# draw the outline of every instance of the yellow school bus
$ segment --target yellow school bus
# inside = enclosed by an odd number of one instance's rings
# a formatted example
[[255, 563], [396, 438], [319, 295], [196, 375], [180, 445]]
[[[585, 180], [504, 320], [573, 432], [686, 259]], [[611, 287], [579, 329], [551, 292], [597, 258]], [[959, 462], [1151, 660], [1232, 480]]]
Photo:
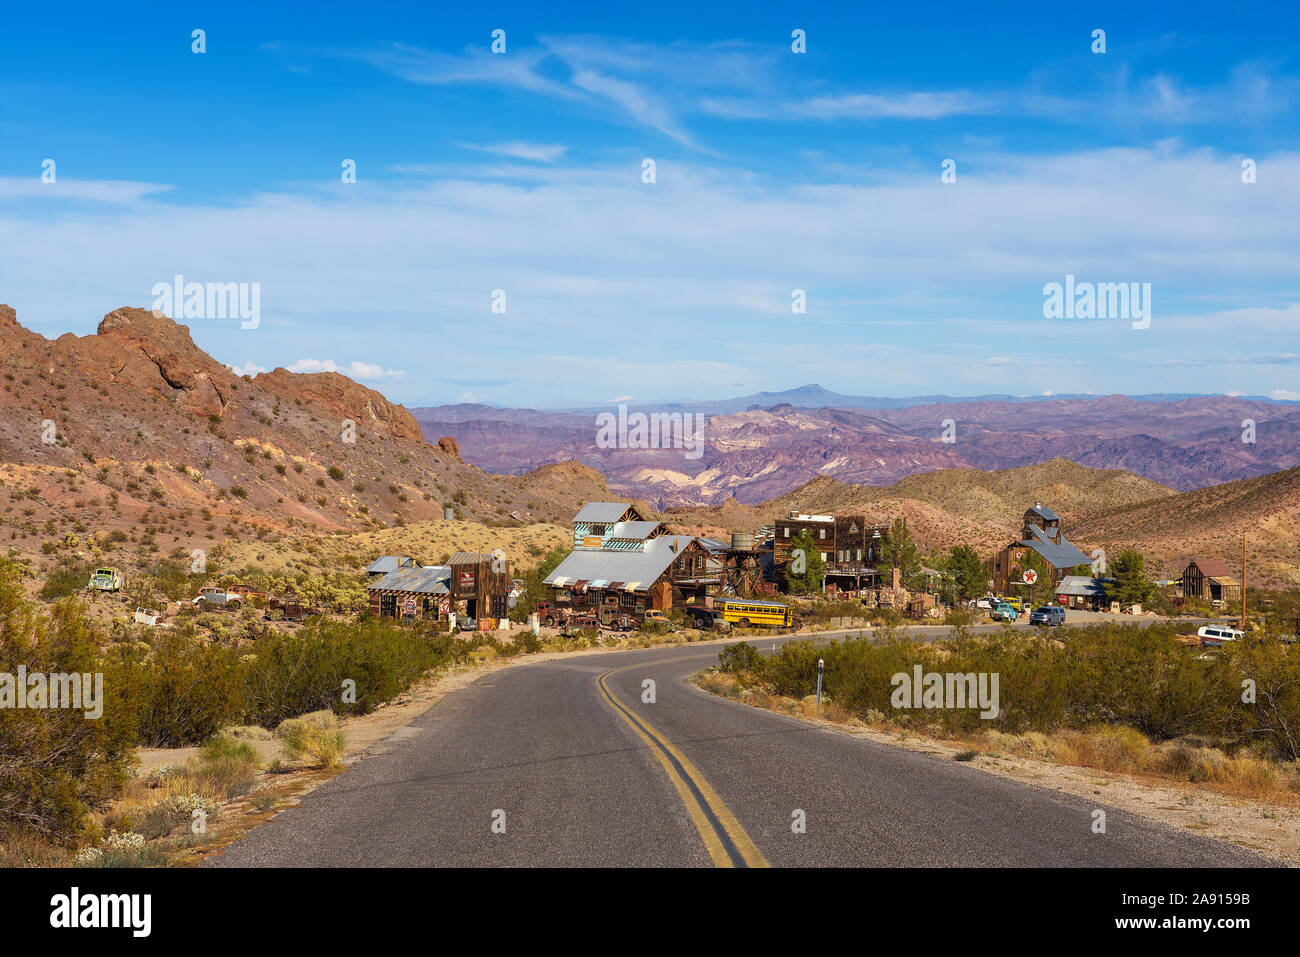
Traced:
[[766, 626], [789, 627], [793, 622], [793, 616], [789, 606], [781, 602], [740, 599], [727, 599], [714, 606], [720, 609], [726, 621], [745, 627], [754, 626]]

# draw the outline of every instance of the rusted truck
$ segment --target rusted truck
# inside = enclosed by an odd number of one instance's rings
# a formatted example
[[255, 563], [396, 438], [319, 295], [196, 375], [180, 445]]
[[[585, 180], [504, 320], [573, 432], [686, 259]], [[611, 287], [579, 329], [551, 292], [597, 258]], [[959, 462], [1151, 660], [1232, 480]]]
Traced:
[[97, 568], [92, 574], [86, 587], [91, 591], [115, 593], [123, 587], [124, 577], [119, 569], [107, 567]]

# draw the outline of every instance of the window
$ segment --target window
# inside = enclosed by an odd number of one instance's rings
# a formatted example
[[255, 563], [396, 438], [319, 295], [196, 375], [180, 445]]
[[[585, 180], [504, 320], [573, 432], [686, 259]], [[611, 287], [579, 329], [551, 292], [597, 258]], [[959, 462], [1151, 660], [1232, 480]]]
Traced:
[[826, 535], [826, 529], [819, 529], [819, 539], [825, 540]]
[[606, 525], [601, 524], [591, 525], [591, 534], [594, 536], [598, 536], [603, 537], [606, 533]]
[[783, 530], [783, 537], [787, 539], [790, 537], [790, 529], [787, 525]]

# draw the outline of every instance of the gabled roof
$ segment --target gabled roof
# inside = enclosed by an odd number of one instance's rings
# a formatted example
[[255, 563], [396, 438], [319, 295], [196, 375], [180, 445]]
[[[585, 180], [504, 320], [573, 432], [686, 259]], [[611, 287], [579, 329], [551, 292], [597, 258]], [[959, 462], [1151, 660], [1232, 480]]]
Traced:
[[1032, 548], [1050, 565], [1055, 568], [1067, 568], [1083, 564], [1091, 564], [1090, 558], [1068, 541], [1062, 533], [1060, 544], [1053, 543], [1038, 526], [1030, 526], [1032, 538], [1020, 540], [1018, 544]]
[[626, 591], [647, 591], [650, 587], [671, 564], [695, 539], [690, 536], [668, 535], [647, 541], [643, 549], [638, 551], [588, 550], [574, 550], [545, 579], [544, 584], [561, 587], [579, 582], [605, 587], [617, 582]]
[[607, 537], [614, 538], [644, 540], [660, 528], [662, 524], [661, 522], [645, 520], [633, 520], [635, 521], [618, 522], [611, 528], [607, 530]]
[[433, 566], [421, 568], [412, 566], [406, 566], [395, 570], [368, 584], [368, 590], [409, 592], [424, 594], [449, 594], [450, 566]]
[[395, 570], [400, 567], [413, 565], [413, 560], [405, 556], [396, 556], [386, 555], [378, 558], [365, 569], [366, 573], [376, 574], [387, 573]]
[[634, 504], [619, 502], [590, 502], [585, 504], [578, 514], [572, 519], [573, 523], [600, 523], [611, 524], [619, 522], [630, 509], [636, 520], [645, 520]]
[[1060, 521], [1059, 517], [1054, 511], [1040, 503], [1037, 503], [1027, 511], [1035, 514], [1046, 521]]
[[1192, 557], [1189, 562], [1189, 565], [1194, 565], [1198, 567], [1204, 577], [1221, 577], [1229, 574], [1229, 570], [1225, 562], [1219, 559], [1211, 559]]

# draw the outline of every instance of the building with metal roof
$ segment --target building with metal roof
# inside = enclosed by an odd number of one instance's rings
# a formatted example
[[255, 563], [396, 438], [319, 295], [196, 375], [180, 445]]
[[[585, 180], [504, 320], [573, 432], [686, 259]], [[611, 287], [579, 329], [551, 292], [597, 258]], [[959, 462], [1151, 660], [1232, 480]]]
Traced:
[[573, 518], [572, 523], [596, 523], [613, 524], [625, 521], [642, 521], [647, 520], [647, 516], [643, 515], [635, 504], [619, 502], [591, 502], [585, 504], [578, 514]]
[[411, 565], [401, 567], [379, 577], [367, 585], [371, 613], [386, 617], [444, 617], [450, 609], [448, 599], [451, 593], [451, 567], [447, 565], [420, 567]]
[[1223, 560], [1192, 557], [1183, 571], [1181, 578], [1181, 591], [1184, 599], [1192, 598], [1204, 601], [1237, 602], [1241, 597], [1241, 583], [1231, 576], [1227, 565]]
[[991, 577], [997, 590], [1008, 593], [1024, 586], [1023, 575], [1028, 566], [1028, 554], [1032, 552], [1037, 554], [1048, 569], [1054, 586], [1059, 584], [1070, 570], [1079, 566], [1091, 566], [1091, 558], [1067, 539], [1061, 526], [1059, 516], [1040, 502], [1036, 503], [1023, 514], [1021, 537], [1007, 545], [995, 554], [990, 564]]
[[365, 570], [366, 574], [373, 576], [379, 576], [387, 574], [399, 568], [414, 566], [414, 561], [411, 557], [386, 555], [375, 559]]
[[1083, 575], [1066, 575], [1056, 587], [1055, 592], [1058, 603], [1065, 607], [1098, 610], [1103, 609], [1106, 605], [1103, 580]]

